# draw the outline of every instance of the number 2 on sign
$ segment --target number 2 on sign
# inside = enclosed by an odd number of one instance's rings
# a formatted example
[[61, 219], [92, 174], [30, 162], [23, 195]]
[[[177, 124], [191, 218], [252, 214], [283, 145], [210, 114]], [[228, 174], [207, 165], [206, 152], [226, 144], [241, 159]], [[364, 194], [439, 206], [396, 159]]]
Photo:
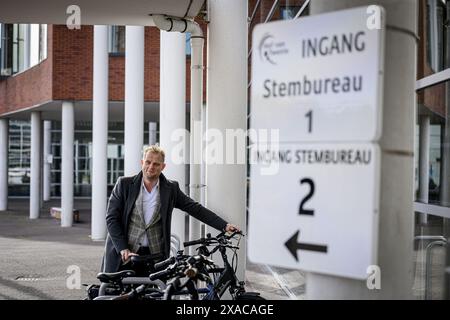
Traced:
[[304, 206], [307, 201], [313, 196], [315, 189], [314, 181], [312, 179], [308, 178], [304, 178], [300, 180], [300, 185], [307, 184], [310, 186], [309, 192], [303, 199], [300, 204], [299, 210], [299, 214], [304, 215], [314, 215], [314, 210], [312, 209], [304, 209]]
[[312, 110], [311, 110], [305, 114], [305, 117], [308, 118], [308, 133], [311, 133], [312, 131]]

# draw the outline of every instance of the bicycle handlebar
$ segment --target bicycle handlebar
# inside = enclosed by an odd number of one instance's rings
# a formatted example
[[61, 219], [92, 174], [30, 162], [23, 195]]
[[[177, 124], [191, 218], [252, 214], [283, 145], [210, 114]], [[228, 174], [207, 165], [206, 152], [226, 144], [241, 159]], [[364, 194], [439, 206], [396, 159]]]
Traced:
[[241, 232], [243, 231], [233, 231], [230, 235], [226, 235], [225, 231], [220, 232], [216, 237], [211, 237], [209, 233], [207, 238], [203, 237], [197, 240], [187, 241], [183, 243], [184, 247], [188, 247], [194, 245], [200, 244], [203, 245], [207, 245], [211, 244], [216, 241], [220, 243], [224, 240], [228, 240], [232, 238], [237, 234], [239, 234], [243, 236], [246, 236]]
[[205, 238], [199, 238], [201, 239], [191, 241], [187, 241], [183, 243], [184, 247], [186, 247], [199, 244], [203, 244], [206, 240]]
[[175, 257], [169, 257], [169, 258], [165, 260], [155, 264], [154, 266], [155, 270], [159, 270], [167, 268], [167, 267], [175, 262]]
[[171, 268], [150, 274], [149, 278], [153, 281], [156, 280], [164, 278], [170, 275], [173, 271], [173, 269]]
[[135, 298], [143, 293], [146, 287], [146, 285], [144, 284], [142, 285], [141, 285], [135, 289], [133, 289], [128, 293], [115, 297], [111, 300], [130, 300]]

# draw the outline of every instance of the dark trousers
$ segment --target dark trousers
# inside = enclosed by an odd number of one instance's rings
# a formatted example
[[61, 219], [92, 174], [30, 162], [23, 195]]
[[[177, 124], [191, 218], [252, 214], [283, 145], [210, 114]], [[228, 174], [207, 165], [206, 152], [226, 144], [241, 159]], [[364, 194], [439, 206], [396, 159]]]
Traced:
[[147, 277], [151, 273], [155, 272], [154, 264], [163, 260], [163, 254], [151, 255], [150, 252], [149, 247], [140, 247], [137, 252], [138, 255], [142, 257], [147, 256], [149, 258], [137, 263], [132, 262], [131, 260], [125, 264], [121, 264], [120, 270], [135, 270], [136, 276], [141, 277]]

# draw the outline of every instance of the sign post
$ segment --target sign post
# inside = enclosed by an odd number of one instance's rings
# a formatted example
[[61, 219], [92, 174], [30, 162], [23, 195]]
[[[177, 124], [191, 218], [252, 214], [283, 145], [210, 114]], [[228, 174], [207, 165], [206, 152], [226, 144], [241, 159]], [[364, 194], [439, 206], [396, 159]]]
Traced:
[[280, 141], [269, 140], [264, 134], [251, 140], [251, 154], [249, 214], [249, 256], [251, 261], [365, 280], [367, 267], [376, 264], [380, 174], [380, 151], [377, 143], [382, 132], [382, 89], [384, 28], [370, 30], [367, 26], [367, 13], [364, 7], [293, 20], [261, 24], [254, 29], [253, 38], [251, 105], [252, 111], [250, 127], [256, 134], [260, 130], [277, 130]]

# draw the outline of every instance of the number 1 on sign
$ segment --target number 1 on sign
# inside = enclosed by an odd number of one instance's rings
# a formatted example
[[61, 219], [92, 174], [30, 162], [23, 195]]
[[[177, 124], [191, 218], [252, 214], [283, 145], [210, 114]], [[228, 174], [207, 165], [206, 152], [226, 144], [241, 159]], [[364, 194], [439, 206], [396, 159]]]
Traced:
[[310, 111], [306, 113], [305, 117], [308, 118], [308, 133], [311, 133], [312, 131], [312, 110], [310, 110]]

